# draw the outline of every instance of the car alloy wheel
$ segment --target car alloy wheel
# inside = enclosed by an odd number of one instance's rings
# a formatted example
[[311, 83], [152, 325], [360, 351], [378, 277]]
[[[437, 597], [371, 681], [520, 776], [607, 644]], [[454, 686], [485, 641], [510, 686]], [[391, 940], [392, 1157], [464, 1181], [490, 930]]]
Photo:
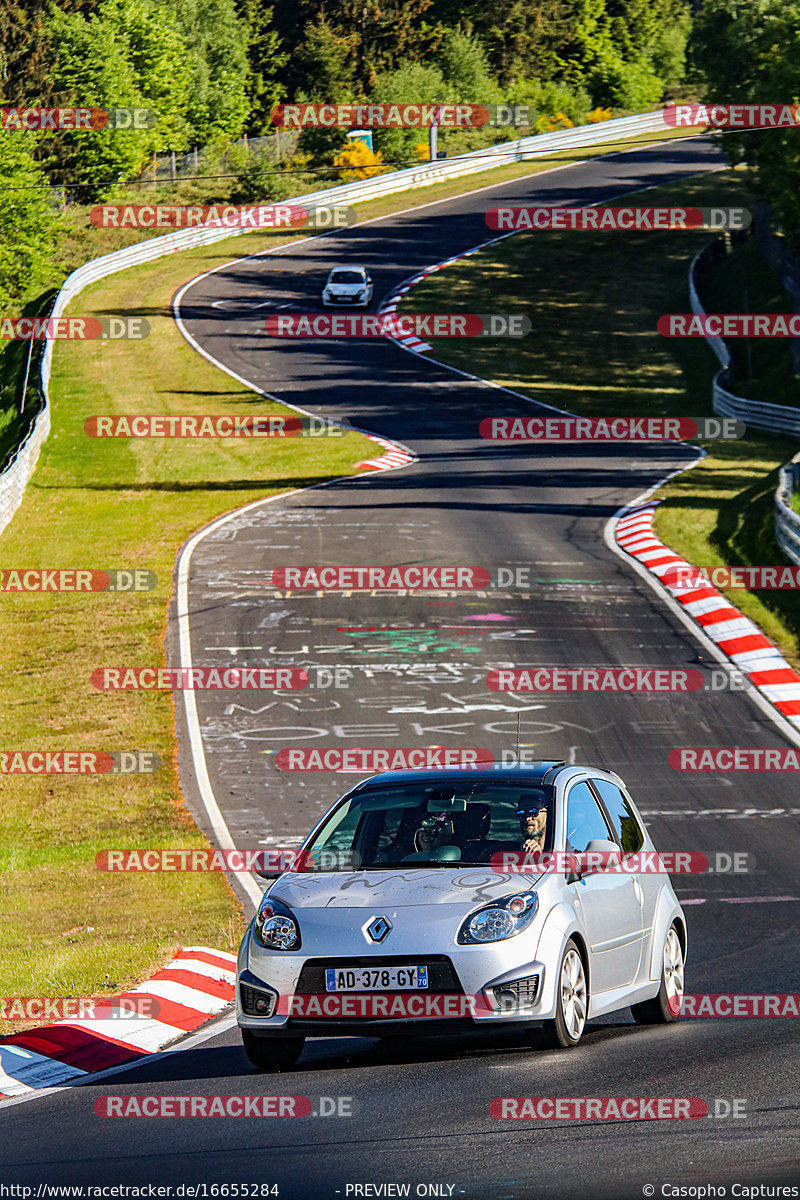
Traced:
[[582, 959], [575, 943], [571, 939], [567, 944], [562, 958], [557, 987], [555, 1019], [546, 1022], [538, 1032], [536, 1042], [541, 1048], [566, 1049], [577, 1045], [581, 1038], [587, 1017], [589, 1001], [585, 970]]
[[663, 950], [661, 980], [658, 994], [652, 999], [631, 1006], [631, 1011], [638, 1024], [658, 1024], [675, 1022], [680, 1014], [682, 1000], [684, 992], [684, 957], [679, 935], [674, 923], [668, 931]]

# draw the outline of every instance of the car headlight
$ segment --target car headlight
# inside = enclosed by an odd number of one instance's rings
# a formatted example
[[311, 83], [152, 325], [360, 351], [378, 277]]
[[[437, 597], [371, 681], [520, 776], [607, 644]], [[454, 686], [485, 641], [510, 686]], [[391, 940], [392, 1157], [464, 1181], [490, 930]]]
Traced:
[[254, 922], [253, 930], [257, 942], [264, 947], [273, 950], [297, 950], [301, 944], [300, 930], [296, 919], [287, 906], [278, 900], [266, 895], [260, 903]]
[[529, 925], [535, 915], [538, 905], [538, 898], [535, 892], [527, 892], [513, 895], [483, 906], [468, 917], [462, 924], [457, 937], [458, 944], [480, 944], [499, 941], [516, 935]]

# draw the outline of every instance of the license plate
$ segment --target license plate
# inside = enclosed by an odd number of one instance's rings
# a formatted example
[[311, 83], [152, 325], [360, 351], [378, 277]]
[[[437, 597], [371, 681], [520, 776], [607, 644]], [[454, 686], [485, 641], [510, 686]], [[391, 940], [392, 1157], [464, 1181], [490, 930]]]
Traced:
[[428, 988], [428, 966], [394, 966], [379, 968], [330, 968], [325, 970], [326, 992], [376, 992], [406, 990], [420, 990]]

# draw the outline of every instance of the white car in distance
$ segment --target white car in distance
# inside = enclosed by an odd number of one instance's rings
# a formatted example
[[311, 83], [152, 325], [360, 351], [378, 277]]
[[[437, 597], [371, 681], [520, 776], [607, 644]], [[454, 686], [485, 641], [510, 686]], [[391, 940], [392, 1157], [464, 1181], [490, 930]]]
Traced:
[[322, 292], [323, 306], [350, 306], [365, 307], [371, 303], [373, 295], [373, 283], [365, 267], [359, 266], [338, 266], [330, 271]]

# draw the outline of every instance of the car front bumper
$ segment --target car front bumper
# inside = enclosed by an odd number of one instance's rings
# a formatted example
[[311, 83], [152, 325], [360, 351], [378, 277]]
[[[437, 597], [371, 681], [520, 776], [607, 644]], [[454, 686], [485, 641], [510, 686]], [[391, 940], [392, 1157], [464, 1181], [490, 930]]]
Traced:
[[[420, 953], [419, 941], [407, 954], [395, 945], [391, 955], [350, 945], [337, 954], [275, 953], [262, 948], [248, 931], [240, 947], [236, 994], [238, 1025], [266, 1036], [365, 1036], [440, 1033], [501, 1026], [535, 1025], [554, 1016], [555, 1000], [546, 965], [534, 955], [537, 938], [521, 934], [502, 942], [484, 945], [451, 945], [447, 954]], [[325, 993], [324, 970], [334, 965], [348, 968], [428, 965], [429, 989], [380, 993], [377, 1016], [375, 995], [364, 992]], [[259, 1016], [243, 1003], [243, 986], [250, 989], [249, 998], [262, 993], [271, 999], [271, 1015]], [[511, 995], [517, 980], [525, 980], [523, 1002]]]
[[370, 299], [369, 295], [363, 300], [356, 295], [352, 296], [332, 296], [323, 294], [322, 300], [324, 306], [363, 307], [369, 304]]

